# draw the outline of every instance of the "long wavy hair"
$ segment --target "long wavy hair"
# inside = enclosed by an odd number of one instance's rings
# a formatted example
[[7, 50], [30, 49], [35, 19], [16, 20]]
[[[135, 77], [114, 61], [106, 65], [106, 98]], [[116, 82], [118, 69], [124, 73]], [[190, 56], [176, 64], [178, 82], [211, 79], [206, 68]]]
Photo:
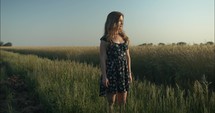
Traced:
[[124, 15], [120, 12], [116, 11], [112, 11], [114, 12], [109, 13], [106, 20], [105, 24], [104, 33], [104, 37], [105, 37], [108, 39], [106, 40], [112, 43], [112, 40], [117, 32], [118, 32], [121, 37], [122, 35], [123, 40], [127, 43], [129, 43], [129, 39], [128, 38], [123, 30], [119, 32], [118, 31], [118, 26], [119, 28], [118, 22], [119, 24], [119, 18], [122, 16], [124, 19]]

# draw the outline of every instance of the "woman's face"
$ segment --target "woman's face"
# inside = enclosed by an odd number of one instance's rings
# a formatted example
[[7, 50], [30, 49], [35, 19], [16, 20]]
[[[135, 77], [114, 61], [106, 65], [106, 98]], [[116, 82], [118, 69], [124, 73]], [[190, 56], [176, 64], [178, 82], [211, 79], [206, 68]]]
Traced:
[[123, 16], [120, 16], [118, 24], [118, 31], [122, 31], [123, 29]]

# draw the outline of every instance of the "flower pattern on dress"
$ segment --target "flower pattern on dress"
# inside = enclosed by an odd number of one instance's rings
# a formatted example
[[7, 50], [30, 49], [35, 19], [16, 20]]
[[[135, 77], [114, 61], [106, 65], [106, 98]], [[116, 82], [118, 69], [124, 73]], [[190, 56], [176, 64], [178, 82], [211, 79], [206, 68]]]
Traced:
[[[114, 94], [118, 92], [123, 92], [128, 91], [129, 87], [128, 80], [129, 73], [128, 72], [128, 66], [126, 58], [126, 50], [128, 49], [128, 45], [125, 43], [119, 43], [121, 44], [116, 43], [112, 42], [114, 43], [109, 44], [109, 45], [106, 49], [107, 58], [106, 61], [106, 71], [107, 77], [109, 81], [109, 83], [108, 87], [105, 87], [102, 82], [102, 77], [101, 75], [100, 82], [100, 90], [99, 94], [100, 96], [104, 96], [108, 93], [112, 93]], [[99, 39], [107, 42], [106, 38], [102, 37], [103, 38]]]

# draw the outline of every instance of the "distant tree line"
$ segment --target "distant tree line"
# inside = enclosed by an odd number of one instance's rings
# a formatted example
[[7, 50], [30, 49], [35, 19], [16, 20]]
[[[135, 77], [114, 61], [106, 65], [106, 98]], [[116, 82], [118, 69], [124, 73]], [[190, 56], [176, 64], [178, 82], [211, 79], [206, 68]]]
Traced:
[[0, 42], [0, 46], [12, 46], [12, 43], [10, 42], [5, 43], [1, 41]]
[[[214, 42], [210, 41], [209, 42], [197, 44], [192, 44], [195, 45], [214, 45]], [[169, 45], [189, 45], [185, 42], [180, 42], [176, 43], [168, 44]], [[142, 44], [138, 45], [140, 46], [151, 46], [154, 44], [152, 43], [144, 43]], [[159, 46], [167, 45], [165, 43], [158, 43], [158, 47]]]

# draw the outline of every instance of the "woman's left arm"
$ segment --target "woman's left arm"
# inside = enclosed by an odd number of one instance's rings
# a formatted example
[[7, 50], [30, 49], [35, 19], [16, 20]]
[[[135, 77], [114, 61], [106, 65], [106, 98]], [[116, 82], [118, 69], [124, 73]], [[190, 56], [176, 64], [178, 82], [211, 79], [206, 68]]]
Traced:
[[126, 57], [128, 65], [128, 69], [129, 77], [129, 81], [131, 84], [132, 80], [131, 67], [131, 60], [129, 50], [128, 48], [126, 51]]

